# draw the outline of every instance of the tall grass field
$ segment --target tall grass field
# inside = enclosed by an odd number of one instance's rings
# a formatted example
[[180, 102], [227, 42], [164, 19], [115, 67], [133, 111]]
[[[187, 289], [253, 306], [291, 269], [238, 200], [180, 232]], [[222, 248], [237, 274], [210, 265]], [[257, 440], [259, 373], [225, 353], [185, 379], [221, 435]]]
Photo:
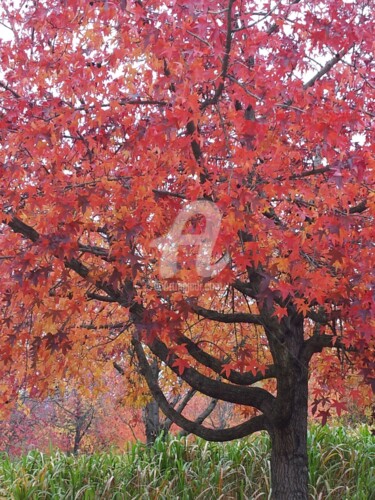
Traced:
[[[19, 458], [11, 458], [6, 455], [0, 455], [0, 499], [83, 499], [87, 500], [108, 499], [126, 499], [215, 500], [268, 499], [270, 494], [270, 467], [269, 460], [270, 444], [267, 435], [259, 435], [251, 438], [224, 444], [206, 442], [198, 439], [169, 437], [165, 440], [159, 439], [150, 449], [140, 443], [130, 445], [126, 453], [101, 453], [76, 457], [57, 452], [46, 454], [34, 451]], [[375, 438], [366, 426], [353, 430], [343, 427], [312, 427], [309, 434], [310, 493], [312, 499], [375, 500]]]

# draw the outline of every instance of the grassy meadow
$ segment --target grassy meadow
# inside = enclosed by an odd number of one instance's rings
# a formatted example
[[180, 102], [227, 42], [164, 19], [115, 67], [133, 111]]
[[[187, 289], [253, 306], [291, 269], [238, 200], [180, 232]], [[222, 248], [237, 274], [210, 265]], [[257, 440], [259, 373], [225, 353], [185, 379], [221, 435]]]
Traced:
[[[126, 499], [215, 500], [268, 499], [270, 492], [269, 441], [267, 435], [258, 435], [251, 438], [224, 444], [206, 442], [200, 439], [168, 437], [166, 441], [158, 440], [151, 449], [140, 443], [129, 445], [127, 453], [112, 452], [88, 455], [69, 456], [60, 452], [45, 454], [35, 451], [18, 458], [12, 458], [0, 453], [0, 499], [83, 499], [87, 500], [108, 499]], [[343, 427], [324, 427], [314, 426], [309, 433], [310, 493], [313, 500], [375, 500], [375, 438], [365, 425], [354, 430]]]

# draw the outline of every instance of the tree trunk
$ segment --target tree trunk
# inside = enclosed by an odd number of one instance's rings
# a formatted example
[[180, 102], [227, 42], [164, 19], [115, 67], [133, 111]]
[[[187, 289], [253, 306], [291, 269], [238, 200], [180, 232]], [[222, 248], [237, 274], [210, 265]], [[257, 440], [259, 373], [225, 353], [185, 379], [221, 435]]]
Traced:
[[74, 439], [73, 450], [73, 454], [76, 455], [78, 454], [81, 440], [82, 438], [81, 431], [81, 427], [79, 423], [76, 423]]
[[147, 403], [143, 411], [143, 421], [144, 419], [146, 437], [147, 445], [150, 445], [154, 443], [156, 438], [160, 434], [161, 430], [161, 426], [159, 416], [159, 407], [158, 403], [154, 400]]
[[[145, 430], [147, 445], [150, 445], [154, 443], [157, 437], [161, 432], [162, 428], [161, 427], [159, 412], [159, 405], [153, 398], [149, 403], [148, 402], [143, 410], [143, 419], [145, 427]], [[159, 367], [158, 362], [155, 358], [151, 363], [151, 367], [153, 374], [153, 376], [157, 378], [159, 373]]]
[[307, 415], [308, 387], [307, 377], [303, 377], [303, 380], [299, 379], [295, 389], [295, 393], [293, 399], [294, 403], [290, 420], [287, 425], [277, 427], [273, 427], [270, 431], [272, 447], [271, 454], [271, 478], [272, 494], [271, 498], [274, 500], [308, 500], [308, 466], [307, 443]]

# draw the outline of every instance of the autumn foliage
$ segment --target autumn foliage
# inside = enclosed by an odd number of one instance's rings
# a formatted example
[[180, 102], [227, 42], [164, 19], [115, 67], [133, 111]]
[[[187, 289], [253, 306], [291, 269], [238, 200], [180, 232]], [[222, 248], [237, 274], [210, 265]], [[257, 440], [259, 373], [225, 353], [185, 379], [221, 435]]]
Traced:
[[[9, 36], [1, 42], [1, 106], [0, 187], [2, 208], [1, 243], [1, 391], [4, 410], [16, 401], [21, 390], [47, 395], [58, 378], [73, 378], [86, 388], [94, 375], [98, 392], [103, 370], [129, 356], [128, 366], [141, 371], [163, 411], [181, 426], [208, 439], [232, 439], [264, 428], [270, 432], [277, 455], [280, 428], [291, 437], [307, 413], [308, 364], [314, 369], [314, 407], [324, 420], [332, 408], [345, 409], [346, 377], [357, 377], [356, 397], [359, 402], [369, 398], [374, 382], [372, 294], [374, 172], [373, 142], [373, 19], [369, 6], [363, 0], [278, 3], [228, 0], [198, 2], [45, 0], [16, 7], [4, 1], [1, 8]], [[162, 248], [154, 241], [167, 235], [179, 214], [195, 201], [220, 210], [220, 227], [209, 256], [212, 265], [225, 258], [227, 263], [218, 273], [202, 277], [196, 268], [197, 244], [179, 248], [177, 272], [166, 278], [161, 274]], [[177, 415], [162, 393], [179, 388], [178, 377], [208, 396], [245, 406], [246, 422], [231, 429], [214, 431]], [[208, 225], [203, 209], [186, 223], [183, 234], [204, 235]], [[165, 376], [153, 378], [149, 364], [152, 354], [164, 363]]]

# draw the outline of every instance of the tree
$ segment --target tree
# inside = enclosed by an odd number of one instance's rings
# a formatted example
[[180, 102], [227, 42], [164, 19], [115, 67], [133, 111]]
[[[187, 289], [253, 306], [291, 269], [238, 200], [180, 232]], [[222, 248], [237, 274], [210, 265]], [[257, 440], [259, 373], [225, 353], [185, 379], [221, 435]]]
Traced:
[[[325, 412], [329, 407], [331, 382], [338, 402], [343, 384], [334, 383], [352, 373], [374, 387], [372, 296], [373, 152], [373, 84], [369, 76], [373, 59], [373, 15], [364, 0], [284, 3], [220, 1], [192, 2], [43, 0], [14, 7], [3, 1], [3, 23], [10, 35], [2, 44], [1, 141], [0, 157], [3, 222], [1, 230], [2, 315], [1, 368], [5, 409], [24, 388], [47, 393], [57, 376], [77, 378], [83, 387], [88, 372], [99, 379], [103, 365], [125, 354], [134, 357], [154, 397], [167, 417], [189, 432], [210, 440], [231, 440], [265, 429], [271, 435], [273, 499], [307, 499], [307, 459], [306, 440], [309, 362], [316, 353], [330, 361], [318, 365], [323, 385], [315, 399], [326, 398]], [[153, 356], [194, 389], [210, 397], [243, 406], [247, 420], [231, 429], [210, 429], [175, 412], [163, 393], [163, 381], [152, 373]]]
[[105, 451], [115, 447], [119, 450], [126, 448], [130, 440], [144, 439], [144, 432], [141, 420], [141, 410], [130, 406], [128, 401], [132, 401], [127, 394], [124, 385], [115, 384], [116, 373], [104, 373], [101, 378], [105, 380], [106, 388], [94, 397], [92, 387], [89, 393], [82, 387], [74, 387], [74, 381], [65, 381], [56, 387], [55, 391], [46, 397], [39, 399], [32, 399], [23, 393], [7, 418], [0, 422], [0, 433], [2, 437], [0, 451], [4, 451], [12, 455], [18, 455], [33, 449], [48, 452], [52, 449], [59, 449], [68, 453], [91, 452], [100, 450]]

